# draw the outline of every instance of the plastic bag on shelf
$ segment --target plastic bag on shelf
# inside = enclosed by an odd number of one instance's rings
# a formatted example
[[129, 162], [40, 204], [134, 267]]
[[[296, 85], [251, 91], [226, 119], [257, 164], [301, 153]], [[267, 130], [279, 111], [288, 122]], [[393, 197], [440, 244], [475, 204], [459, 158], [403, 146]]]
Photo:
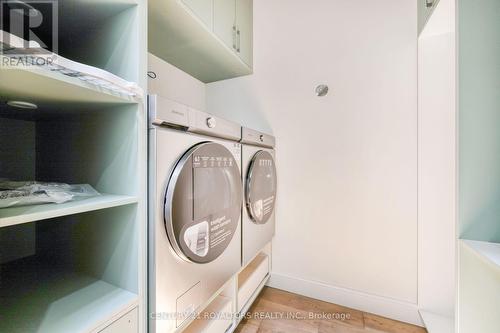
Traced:
[[13, 181], [0, 179], [0, 208], [18, 206], [35, 205], [47, 203], [55, 203], [59, 204], [73, 200], [78, 197], [91, 197], [101, 195], [93, 187], [87, 184], [70, 184], [50, 182], [26, 181]]
[[[143, 98], [144, 92], [137, 83], [128, 81], [105, 70], [68, 59], [44, 49], [40, 47], [40, 44], [35, 41], [27, 41], [6, 31], [0, 30], [0, 54], [4, 57], [26, 61], [31, 66], [42, 68], [68, 76], [74, 77], [94, 86], [122, 96], [139, 98]], [[40, 57], [51, 58], [51, 62], [45, 61], [37, 61]]]

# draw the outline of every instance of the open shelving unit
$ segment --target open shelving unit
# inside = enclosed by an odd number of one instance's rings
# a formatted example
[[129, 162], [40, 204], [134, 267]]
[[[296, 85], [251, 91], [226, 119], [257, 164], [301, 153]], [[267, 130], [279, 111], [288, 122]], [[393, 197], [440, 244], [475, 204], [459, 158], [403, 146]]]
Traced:
[[[144, 88], [143, 72], [138, 70], [138, 64], [144, 61], [146, 52], [141, 47], [146, 44], [140, 40], [145, 36], [145, 7], [141, 1], [123, 0], [106, 0], [102, 1], [84, 0], [55, 1], [50, 7], [45, 4], [30, 4], [42, 18], [48, 17], [47, 21], [54, 21], [56, 25], [47, 26], [43, 25], [35, 30], [34, 36], [30, 35], [31, 41], [27, 44], [27, 37], [16, 35], [17, 31], [0, 31], [0, 39], [3, 43], [3, 57], [26, 60], [26, 57], [17, 58], [16, 55], [24, 55], [23, 48], [27, 46], [34, 48], [41, 44], [49, 45], [51, 50], [35, 51], [36, 57], [56, 56], [54, 62], [46, 66], [19, 66], [18, 62], [14, 61], [14, 66], [0, 66], [0, 73], [4, 79], [0, 84], [0, 89], [3, 98], [23, 98], [38, 101], [50, 101], [114, 103], [140, 102], [143, 97], [139, 94], [127, 94], [118, 92], [105, 84], [97, 84], [97, 81], [108, 81], [115, 79], [124, 87], [124, 83], [137, 83]], [[82, 70], [91, 77], [83, 77], [74, 73]], [[10, 20], [23, 20], [23, 18], [13, 16]]]
[[[28, 332], [37, 330], [57, 333], [94, 331], [107, 323], [110, 318], [119, 317], [139, 305], [138, 295], [109, 283], [84, 274], [62, 269], [56, 269], [51, 265], [42, 266], [33, 260], [13, 264], [4, 268], [3, 275], [9, 276], [8, 293], [2, 295], [1, 313], [4, 319], [0, 323], [0, 332]], [[21, 280], [23, 285], [11, 282]], [[26, 320], [27, 315], [30, 320]]]
[[[91, 185], [100, 195], [59, 204], [45, 204], [18, 207], [0, 208], [0, 324], [0, 332], [51, 332], [111, 332], [115, 323], [135, 310], [137, 320], [120, 331], [126, 333], [146, 332], [146, 247], [147, 122], [144, 96], [141, 91], [146, 91], [147, 56], [146, 35], [146, 2], [131, 0], [66, 0], [54, 3], [59, 17], [57, 29], [58, 49], [52, 51], [86, 73], [89, 69], [95, 80], [64, 71], [41, 67], [0, 68], [0, 178], [22, 181], [40, 181]], [[36, 110], [13, 108], [7, 101], [23, 101], [37, 104]], [[52, 38], [50, 29], [39, 29], [35, 34], [44, 44]], [[103, 83], [113, 78], [121, 84], [130, 83], [125, 92]]]
[[462, 333], [498, 333], [500, 325], [498, 310], [500, 303], [500, 230], [499, 217], [500, 197], [498, 187], [500, 180], [500, 160], [498, 152], [500, 148], [500, 121], [498, 93], [495, 89], [499, 83], [500, 74], [498, 41], [500, 37], [500, 22], [497, 14], [500, 10], [500, 2], [494, 0], [462, 1], [442, 0], [431, 3], [419, 1], [418, 86], [419, 94], [419, 177], [419, 224], [419, 276], [418, 297], [422, 318], [430, 333], [456, 330]]
[[[21, 258], [0, 257], [7, 260], [0, 265], [1, 270], [0, 295], [0, 312], [2, 316], [0, 332], [97, 332], [121, 316], [138, 307], [142, 307], [143, 299], [139, 285], [140, 278], [139, 269], [141, 256], [139, 252], [140, 239], [136, 235], [141, 233], [136, 218], [138, 203], [132, 204], [11, 226], [0, 229], [0, 237], [9, 238], [1, 240], [6, 246], [2, 253], [6, 250], [24, 253]], [[16, 249], [13, 245], [18, 242], [26, 244]], [[11, 239], [17, 237], [18, 241]]]

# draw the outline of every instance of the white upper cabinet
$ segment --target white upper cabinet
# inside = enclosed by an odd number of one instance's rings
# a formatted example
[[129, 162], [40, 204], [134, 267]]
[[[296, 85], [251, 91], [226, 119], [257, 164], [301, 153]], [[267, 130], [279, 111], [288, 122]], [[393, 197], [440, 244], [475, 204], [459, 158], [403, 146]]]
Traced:
[[214, 0], [214, 9], [213, 13], [214, 21], [214, 29], [213, 31], [218, 38], [227, 46], [232, 50], [235, 51], [237, 46], [236, 43], [236, 4], [235, 0]]
[[149, 0], [148, 39], [148, 48], [150, 53], [188, 73], [194, 77], [205, 83], [252, 74], [253, 0]]
[[237, 56], [249, 66], [252, 67], [253, 49], [253, 0], [214, 0], [214, 13], [213, 17], [214, 27], [214, 32], [219, 39], [227, 46], [237, 54]]
[[208, 29], [213, 29], [213, 18], [214, 0], [181, 0], [184, 5], [188, 7], [188, 9], [206, 25]]
[[236, 49], [240, 57], [245, 63], [251, 67], [253, 66], [253, 0], [236, 0]]

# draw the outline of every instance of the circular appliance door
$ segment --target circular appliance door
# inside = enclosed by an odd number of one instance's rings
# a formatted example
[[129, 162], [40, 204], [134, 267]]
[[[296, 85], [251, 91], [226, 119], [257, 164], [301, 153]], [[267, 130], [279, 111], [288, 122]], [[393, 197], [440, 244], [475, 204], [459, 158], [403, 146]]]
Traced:
[[249, 165], [247, 175], [245, 192], [246, 202], [246, 207], [249, 215], [252, 221], [257, 224], [266, 224], [274, 211], [275, 204], [277, 181], [276, 170], [273, 156], [269, 152], [261, 150], [254, 155]]
[[170, 243], [175, 251], [182, 259], [196, 263], [209, 263], [219, 257], [228, 246], [237, 228], [241, 210], [242, 193], [241, 188], [241, 174], [232, 153], [225, 146], [212, 142], [206, 142], [195, 145], [191, 148], [180, 158], [171, 174], [167, 187], [165, 199], [165, 226]]

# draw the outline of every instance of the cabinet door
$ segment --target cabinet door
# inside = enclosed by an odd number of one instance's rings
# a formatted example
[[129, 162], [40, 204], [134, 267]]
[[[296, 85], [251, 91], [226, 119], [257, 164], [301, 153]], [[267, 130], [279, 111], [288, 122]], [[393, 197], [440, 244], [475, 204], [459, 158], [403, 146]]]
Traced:
[[206, 25], [209, 30], [213, 30], [213, 0], [181, 0], [201, 21]]
[[248, 65], [252, 68], [253, 58], [253, 0], [236, 0], [236, 18], [237, 36], [237, 40], [236, 44], [237, 51], [241, 59]]
[[230, 48], [236, 51], [236, 38], [235, 17], [236, 5], [235, 0], [214, 0], [214, 33]]

